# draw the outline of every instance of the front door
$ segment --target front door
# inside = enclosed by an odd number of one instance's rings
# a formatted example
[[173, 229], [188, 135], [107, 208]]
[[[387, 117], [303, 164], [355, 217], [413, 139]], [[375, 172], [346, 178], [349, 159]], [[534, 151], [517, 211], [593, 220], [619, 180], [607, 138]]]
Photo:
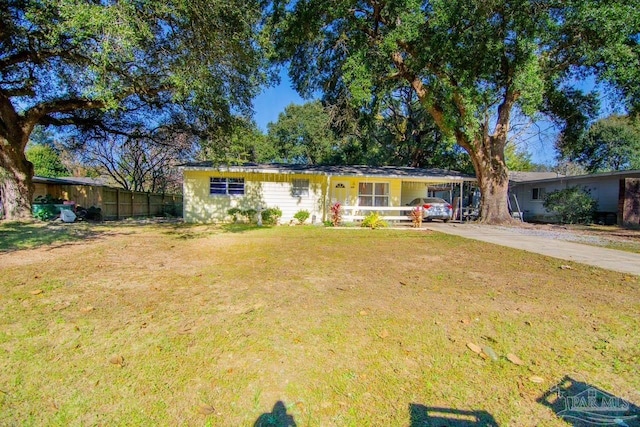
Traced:
[[331, 199], [332, 203], [338, 202], [342, 205], [349, 205], [349, 184], [346, 182], [338, 181], [333, 183], [332, 194]]

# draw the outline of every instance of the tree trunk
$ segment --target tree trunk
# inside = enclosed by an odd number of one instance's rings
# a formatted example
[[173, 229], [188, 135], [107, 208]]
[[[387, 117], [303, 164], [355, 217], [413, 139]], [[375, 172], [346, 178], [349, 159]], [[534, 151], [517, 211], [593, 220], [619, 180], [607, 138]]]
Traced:
[[[513, 223], [514, 221], [509, 211], [508, 204], [508, 178], [503, 178], [503, 173], [493, 170], [488, 173], [478, 174], [478, 183], [481, 194], [480, 217], [481, 222], [491, 224], [498, 224]], [[507, 172], [505, 168], [504, 172], [505, 176]]]
[[474, 167], [479, 188], [481, 193], [480, 216], [480, 221], [489, 224], [506, 224], [515, 222], [509, 211], [508, 202], [508, 171], [504, 157], [504, 149], [505, 143], [492, 136], [486, 136], [483, 141], [477, 141], [473, 144], [476, 149], [468, 150]]
[[11, 220], [22, 220], [32, 218], [31, 208], [34, 189], [32, 178], [34, 171], [32, 163], [27, 160], [23, 149], [16, 150], [15, 146], [22, 146], [20, 142], [13, 144], [5, 138], [0, 137], [0, 196], [3, 209], [4, 219]]

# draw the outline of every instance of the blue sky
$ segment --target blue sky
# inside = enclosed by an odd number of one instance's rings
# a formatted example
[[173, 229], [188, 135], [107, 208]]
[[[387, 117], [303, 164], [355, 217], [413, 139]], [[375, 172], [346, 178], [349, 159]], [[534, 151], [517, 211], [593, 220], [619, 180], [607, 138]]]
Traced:
[[279, 115], [289, 104], [302, 104], [306, 101], [298, 95], [296, 91], [290, 86], [292, 85], [285, 69], [280, 73], [281, 83], [277, 86], [268, 88], [254, 100], [254, 109], [255, 113], [254, 118], [258, 126], [262, 131], [266, 132], [268, 123], [277, 121]]

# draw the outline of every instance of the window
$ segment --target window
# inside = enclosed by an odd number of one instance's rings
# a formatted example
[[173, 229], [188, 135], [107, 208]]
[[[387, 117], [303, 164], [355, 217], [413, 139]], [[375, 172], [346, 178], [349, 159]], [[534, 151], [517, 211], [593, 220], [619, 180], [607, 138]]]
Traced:
[[545, 193], [545, 189], [543, 188], [533, 188], [532, 191], [532, 200], [544, 200]]
[[211, 177], [210, 180], [210, 195], [244, 195], [245, 191], [245, 184], [243, 178], [215, 178]]
[[389, 183], [359, 183], [359, 206], [389, 206]]
[[292, 182], [292, 195], [295, 197], [308, 196], [309, 194], [309, 180], [305, 179], [294, 179]]

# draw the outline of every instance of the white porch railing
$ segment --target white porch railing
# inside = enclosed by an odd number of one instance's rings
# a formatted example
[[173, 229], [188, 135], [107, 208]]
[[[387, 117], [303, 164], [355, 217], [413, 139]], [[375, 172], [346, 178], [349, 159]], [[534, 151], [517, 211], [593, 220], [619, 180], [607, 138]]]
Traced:
[[416, 208], [412, 206], [342, 206], [341, 208], [343, 212], [342, 217], [343, 221], [350, 221], [363, 220], [370, 212], [379, 212], [383, 219], [388, 220], [411, 220], [410, 211]]

